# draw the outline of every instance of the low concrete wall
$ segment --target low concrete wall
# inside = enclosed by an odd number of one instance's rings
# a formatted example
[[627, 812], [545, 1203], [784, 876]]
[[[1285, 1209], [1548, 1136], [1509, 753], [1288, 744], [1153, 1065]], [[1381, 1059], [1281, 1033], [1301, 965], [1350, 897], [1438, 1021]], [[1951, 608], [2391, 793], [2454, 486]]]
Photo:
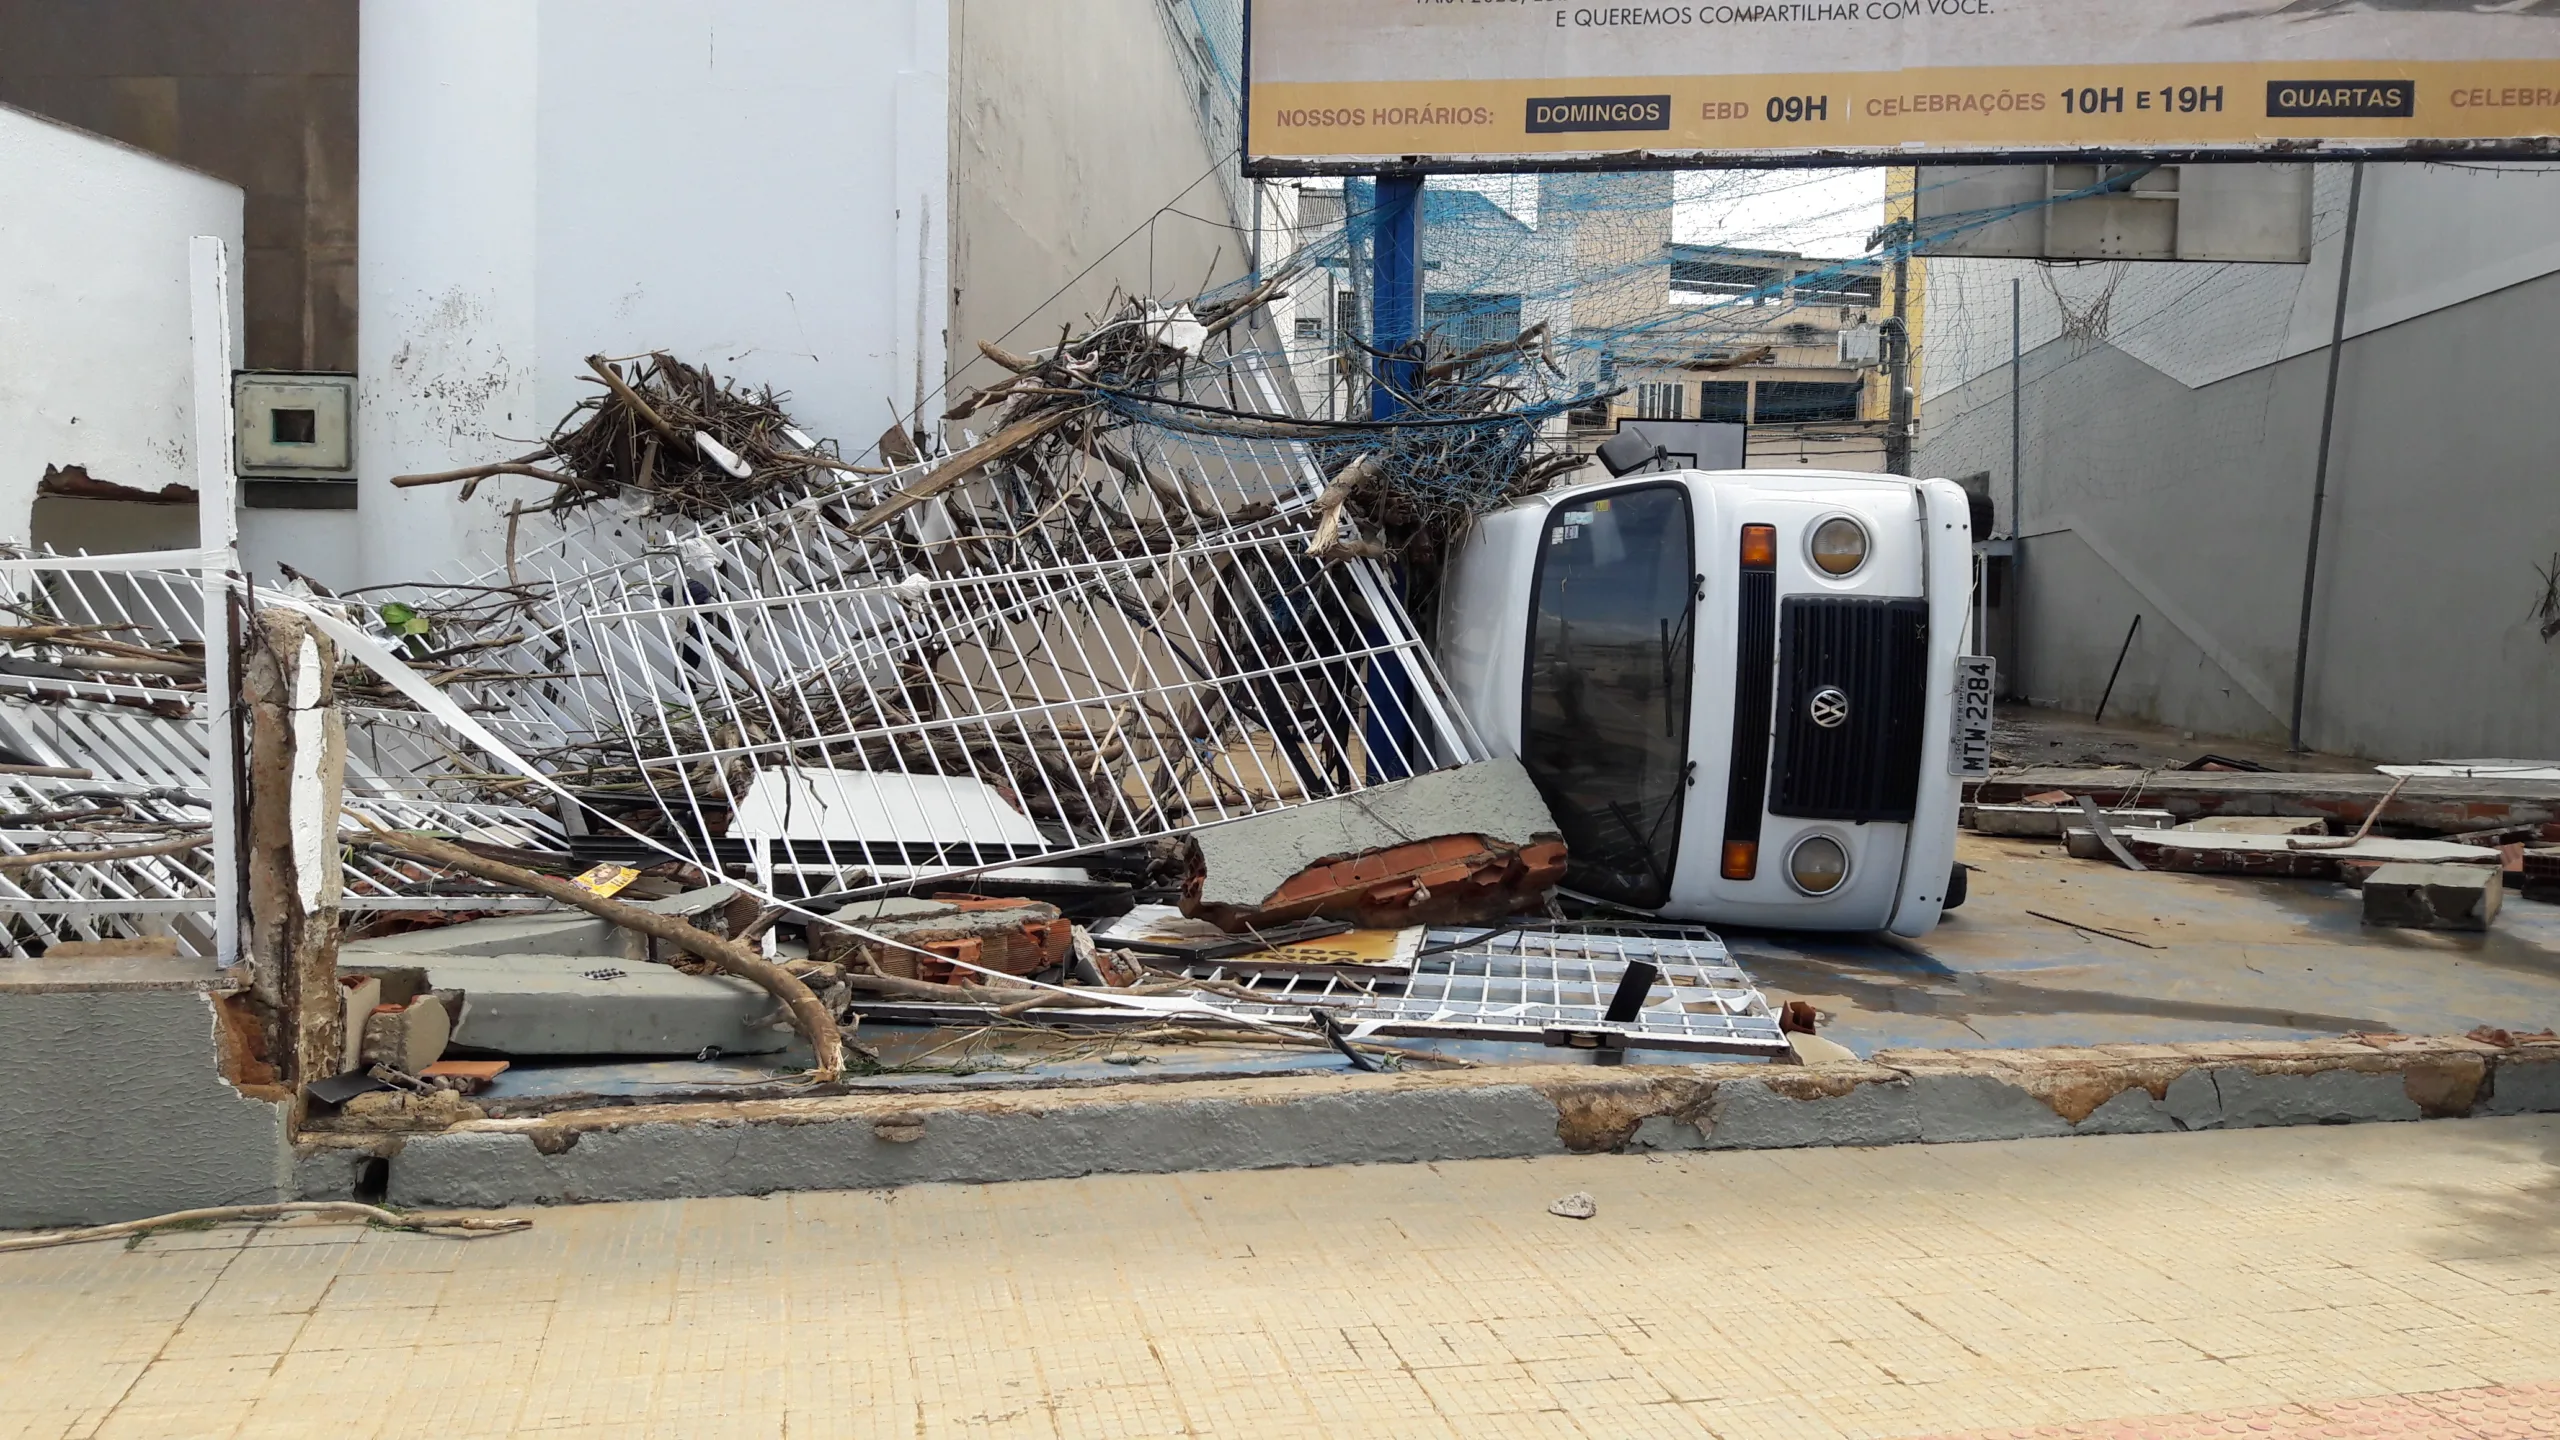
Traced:
[[346, 1196], [366, 1159], [388, 1158], [390, 1201], [410, 1205], [481, 1206], [665, 1198], [1131, 1173], [1502, 1157], [1638, 1149], [1725, 1149], [1947, 1142], [2560, 1111], [2560, 1044], [2496, 1046], [2463, 1039], [2102, 1046], [2088, 1049], [1882, 1052], [1871, 1065], [1630, 1067], [1546, 1066], [1381, 1076], [1337, 1075], [1119, 1085], [1039, 1092], [890, 1095], [592, 1109], [526, 1119], [473, 1121], [431, 1136], [307, 1136], [298, 1181], [307, 1198]]
[[206, 961], [0, 962], [0, 1228], [105, 1223], [209, 1205], [271, 1202], [288, 1197], [293, 1159], [284, 1104], [245, 1094], [224, 1081], [216, 990], [223, 988]]

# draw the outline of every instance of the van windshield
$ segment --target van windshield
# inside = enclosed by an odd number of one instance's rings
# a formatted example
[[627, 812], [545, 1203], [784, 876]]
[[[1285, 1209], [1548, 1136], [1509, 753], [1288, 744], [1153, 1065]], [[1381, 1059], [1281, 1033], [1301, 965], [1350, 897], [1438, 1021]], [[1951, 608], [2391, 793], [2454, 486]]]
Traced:
[[1571, 852], [1567, 885], [1584, 893], [1634, 906], [1655, 907], [1668, 901], [1686, 783], [1694, 608], [1693, 526], [1685, 488], [1662, 484], [1561, 504], [1549, 511], [1528, 641], [1522, 760], [1548, 804]]

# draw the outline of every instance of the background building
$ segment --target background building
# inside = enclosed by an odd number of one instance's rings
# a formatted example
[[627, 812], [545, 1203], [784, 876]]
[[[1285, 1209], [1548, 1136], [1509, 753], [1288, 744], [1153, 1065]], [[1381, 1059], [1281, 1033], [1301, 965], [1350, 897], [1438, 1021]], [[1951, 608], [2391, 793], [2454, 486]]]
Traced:
[[[1879, 327], [1893, 311], [1892, 263], [1881, 258], [1830, 259], [1787, 250], [1675, 242], [1679, 185], [1671, 172], [1545, 175], [1507, 185], [1486, 177], [1434, 177], [1423, 197], [1424, 327], [1433, 353], [1460, 353], [1543, 327], [1543, 351], [1576, 390], [1622, 392], [1559, 423], [1558, 435], [1589, 448], [1631, 419], [1706, 419], [1749, 425], [1747, 464], [1882, 470], [1891, 400]], [[1286, 194], [1294, 223], [1269, 255], [1304, 248], [1320, 259], [1288, 292], [1295, 307], [1282, 327], [1299, 388], [1312, 412], [1334, 418], [1367, 413], [1366, 237], [1360, 222], [1375, 204], [1371, 181], [1270, 183], [1263, 190]], [[1912, 263], [1903, 286], [1915, 328], [1919, 325], [1921, 265]], [[1891, 213], [1880, 207], [1858, 221], [1863, 232]]]

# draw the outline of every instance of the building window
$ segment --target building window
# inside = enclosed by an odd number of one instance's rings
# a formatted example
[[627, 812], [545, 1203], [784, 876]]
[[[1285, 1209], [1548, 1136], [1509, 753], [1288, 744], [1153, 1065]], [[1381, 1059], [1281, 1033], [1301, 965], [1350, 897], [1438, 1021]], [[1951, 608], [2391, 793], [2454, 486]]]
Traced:
[[1783, 286], [1787, 275], [1780, 269], [1721, 261], [1676, 259], [1672, 262], [1670, 286], [1674, 292], [1725, 297], [1755, 296], [1764, 300], [1767, 294]]
[[1802, 322], [1795, 322], [1784, 326], [1782, 333], [1783, 342], [1791, 346], [1811, 346], [1820, 344], [1823, 338], [1821, 330], [1813, 324]]
[[1862, 385], [1858, 382], [1834, 383], [1781, 381], [1761, 381], [1754, 420], [1760, 424], [1789, 423], [1855, 422], [1859, 417], [1859, 404]]
[[1827, 273], [1817, 272], [1801, 276], [1796, 285], [1794, 298], [1802, 304], [1874, 307], [1881, 303], [1881, 276], [1876, 273]]
[[1699, 386], [1698, 419], [1706, 421], [1741, 423], [1747, 419], [1749, 381], [1702, 381]]
[[1436, 356], [1462, 354], [1515, 340], [1521, 331], [1522, 296], [1461, 293], [1432, 293], [1424, 298], [1424, 321], [1429, 351]]
[[1321, 342], [1324, 336], [1324, 323], [1322, 317], [1310, 316], [1300, 316], [1295, 321], [1295, 332], [1297, 340]]
[[1353, 349], [1353, 341], [1361, 332], [1361, 310], [1358, 292], [1349, 288], [1336, 292], [1334, 310], [1334, 360], [1342, 391], [1341, 416], [1365, 416], [1370, 412], [1368, 368]]
[[1686, 385], [1681, 382], [1645, 383], [1637, 385], [1638, 419], [1677, 420], [1685, 418], [1684, 407]]

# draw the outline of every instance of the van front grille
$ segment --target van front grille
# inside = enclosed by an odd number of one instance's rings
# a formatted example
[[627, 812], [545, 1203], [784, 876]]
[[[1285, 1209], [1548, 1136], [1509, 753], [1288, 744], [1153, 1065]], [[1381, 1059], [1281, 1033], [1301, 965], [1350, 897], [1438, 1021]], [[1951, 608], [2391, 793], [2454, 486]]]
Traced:
[[1724, 835], [1727, 845], [1757, 845], [1761, 835], [1771, 747], [1771, 706], [1777, 636], [1776, 576], [1766, 571], [1750, 571], [1740, 576], [1732, 730]]
[[1926, 602], [1919, 599], [1866, 599], [1798, 596], [1782, 603], [1773, 794], [1768, 808], [1772, 814], [1833, 820], [1908, 822], [1915, 813], [1927, 690], [1928, 647]]

